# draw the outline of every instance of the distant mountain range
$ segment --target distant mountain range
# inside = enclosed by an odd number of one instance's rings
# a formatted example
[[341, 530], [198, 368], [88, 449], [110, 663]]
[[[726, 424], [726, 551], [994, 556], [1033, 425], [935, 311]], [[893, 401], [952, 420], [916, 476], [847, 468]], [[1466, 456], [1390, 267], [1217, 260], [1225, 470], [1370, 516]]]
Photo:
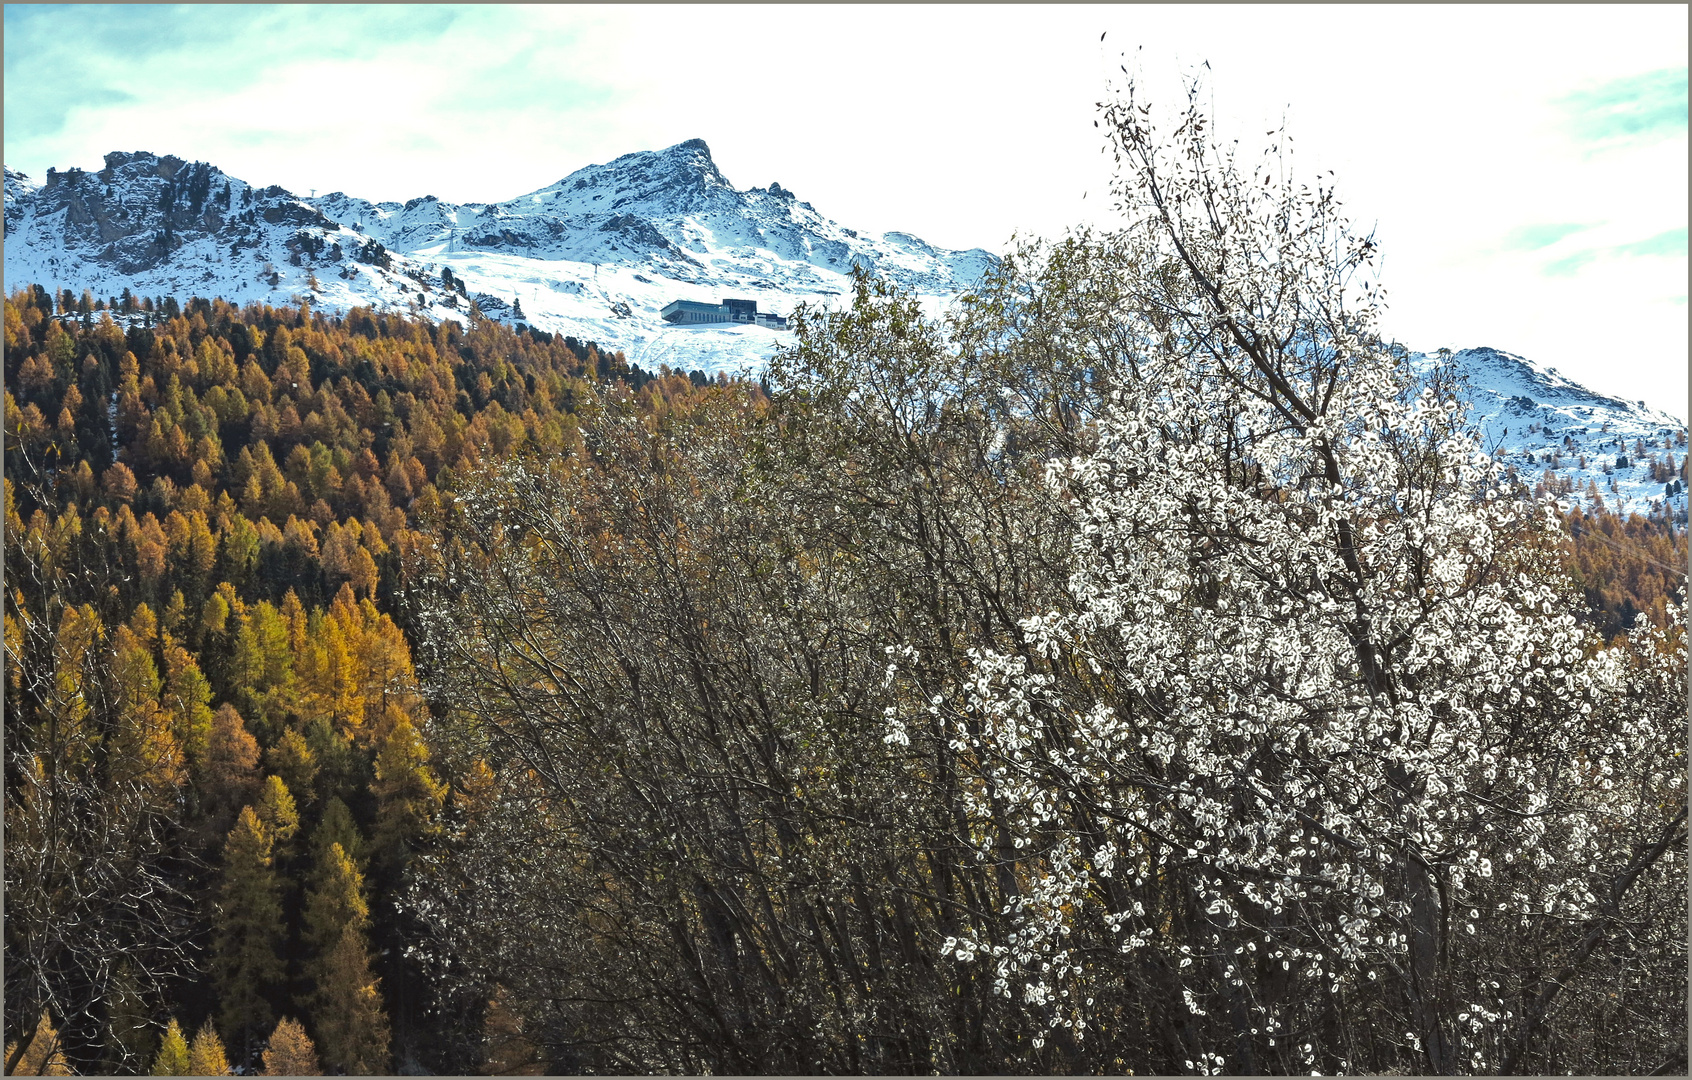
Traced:
[[259, 188], [208, 164], [144, 152], [107, 154], [103, 170], [52, 172], [41, 182], [5, 169], [5, 281], [113, 295], [126, 286], [138, 295], [217, 295], [235, 302], [281, 302], [314, 290], [319, 306], [410, 310], [437, 319], [462, 316], [473, 298], [487, 315], [622, 348], [633, 361], [714, 370], [754, 365], [775, 351], [781, 332], [752, 326], [677, 330], [659, 318], [659, 309], [676, 298], [716, 303], [727, 297], [755, 300], [763, 310], [785, 315], [801, 301], [824, 304], [849, 294], [852, 267], [862, 266], [938, 303], [975, 283], [995, 259], [985, 250], [950, 251], [897, 231], [871, 237], [836, 223], [777, 183], [741, 191], [721, 175], [704, 140], [694, 139], [657, 152], [639, 152], [578, 170], [554, 184], [504, 202], [452, 204], [428, 195], [405, 202], [374, 203], [339, 192], [306, 198], [276, 186]]
[[[257, 187], [204, 163], [144, 152], [107, 154], [101, 171], [50, 171], [42, 182], [5, 168], [5, 282], [8, 290], [26, 282], [109, 298], [128, 288], [135, 296], [218, 296], [232, 301], [282, 303], [311, 292], [326, 310], [368, 306], [442, 319], [463, 317], [473, 301], [485, 315], [616, 347], [647, 369], [743, 370], [758, 367], [788, 336], [763, 326], [675, 327], [658, 314], [672, 300], [754, 299], [762, 310], [786, 315], [800, 302], [826, 305], [849, 296], [851, 270], [859, 265], [918, 293], [932, 311], [975, 284], [995, 260], [986, 250], [947, 251], [900, 231], [870, 237], [831, 220], [779, 184], [740, 190], [723, 176], [702, 139], [582, 168], [550, 186], [503, 202], [451, 204], [428, 195], [405, 202], [374, 203], [338, 192], [306, 198], [279, 187]], [[1571, 501], [1645, 512], [1686, 511], [1686, 492], [1663, 472], [1685, 462], [1685, 424], [1667, 412], [1598, 394], [1520, 356], [1484, 347], [1455, 354], [1492, 447], [1531, 481], [1548, 467]], [[1432, 358], [1412, 353], [1412, 364], [1427, 366]]]

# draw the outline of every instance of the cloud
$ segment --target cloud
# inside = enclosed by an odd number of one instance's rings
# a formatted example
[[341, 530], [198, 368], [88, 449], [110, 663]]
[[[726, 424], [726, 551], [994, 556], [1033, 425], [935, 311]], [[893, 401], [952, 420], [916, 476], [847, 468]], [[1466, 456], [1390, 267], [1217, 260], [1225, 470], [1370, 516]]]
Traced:
[[1661, 232], [1642, 240], [1603, 247], [1589, 247], [1571, 253], [1542, 266], [1542, 274], [1551, 277], [1569, 277], [1575, 275], [1601, 258], [1645, 256], [1686, 256], [1688, 248], [1688, 231], [1686, 226]]
[[550, 181], [592, 158], [581, 144], [585, 140], [628, 151], [617, 137], [619, 107], [629, 96], [626, 78], [613, 78], [606, 42], [590, 35], [605, 19], [591, 12], [467, 6], [298, 6], [5, 8], [6, 162], [31, 173], [74, 165], [93, 167], [107, 150], [136, 150], [138, 131], [146, 148], [211, 162], [244, 179], [298, 188], [335, 187], [373, 198], [410, 198], [425, 188], [458, 199], [502, 198]]
[[[1201, 27], [1182, 5], [1111, 7], [1059, 4], [1040, 9], [982, 6], [963, 19], [943, 4], [873, 10], [784, 4], [748, 8], [599, 5], [10, 6], [5, 9], [5, 163], [39, 177], [49, 166], [97, 168], [105, 151], [145, 149], [211, 162], [248, 182], [401, 201], [427, 193], [454, 201], [503, 199], [544, 186], [586, 164], [702, 136], [728, 178], [742, 186], [778, 180], [829, 216], [861, 231], [905, 230], [943, 247], [999, 246], [1012, 234], [1056, 236], [1071, 225], [1119, 226], [1095, 110], [1126, 51], [1145, 58], [1145, 85], [1160, 106], [1179, 99], [1183, 76], [1202, 72], [1217, 109], [1215, 131], [1253, 143], [1287, 117], [1302, 171], [1336, 169], [1340, 193], [1358, 221], [1379, 224], [1397, 337], [1407, 341], [1494, 341], [1628, 396], [1685, 401], [1686, 309], [1653, 299], [1685, 293], [1684, 244], [1658, 234], [1686, 218], [1686, 6], [1615, 5], [1598, 18], [1579, 6], [1448, 8], [1243, 6]], [[1357, 41], [1393, 41], [1391, 50], [1356, 50]]]
[[1623, 255], [1663, 256], [1686, 255], [1688, 250], [1688, 228], [1683, 227], [1662, 232], [1644, 240], [1618, 246], [1613, 249], [1615, 253]]
[[1510, 231], [1505, 237], [1502, 243], [1503, 249], [1509, 251], [1533, 251], [1554, 245], [1566, 237], [1591, 227], [1583, 224], [1533, 224], [1518, 227]]
[[1610, 80], [1595, 87], [1570, 93], [1557, 102], [1565, 112], [1569, 129], [1577, 138], [1585, 142], [1609, 145], [1666, 138], [1685, 133], [1688, 126], [1688, 68], [1683, 67], [1657, 70]]
[[152, 128], [170, 125], [175, 113], [214, 110], [218, 99], [275, 82], [278, 73], [303, 62], [365, 63], [410, 42], [437, 40], [463, 13], [447, 7], [376, 6], [362, 7], [200, 5], [7, 5], [4, 10], [6, 156], [39, 157], [39, 148], [61, 152], [87, 118], [126, 112], [148, 116]]
[[1541, 270], [1547, 277], [1569, 277], [1574, 275], [1597, 259], [1599, 252], [1594, 249], [1584, 249], [1548, 263]]

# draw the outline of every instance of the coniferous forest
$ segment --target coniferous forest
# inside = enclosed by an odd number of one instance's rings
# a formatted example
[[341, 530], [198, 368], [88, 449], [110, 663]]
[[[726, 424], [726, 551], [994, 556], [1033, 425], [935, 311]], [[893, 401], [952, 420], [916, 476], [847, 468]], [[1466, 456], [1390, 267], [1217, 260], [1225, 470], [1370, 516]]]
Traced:
[[1123, 228], [1017, 248], [942, 322], [867, 273], [847, 311], [798, 313], [796, 338], [758, 382], [644, 371], [597, 345], [477, 318], [467, 326], [378, 314], [17, 288], [5, 301], [5, 1036], [8, 1073], [305, 1074], [623, 1072], [1645, 1073], [1686, 1068], [1686, 529], [1664, 520], [1557, 514], [1481, 454], [1453, 383], [1413, 377], [1376, 334], [1372, 241], [1349, 231], [1330, 190], [1238, 164], [1206, 143], [1195, 106], [1178, 141], [1161, 141], [1131, 101], [1106, 112], [1122, 172]]

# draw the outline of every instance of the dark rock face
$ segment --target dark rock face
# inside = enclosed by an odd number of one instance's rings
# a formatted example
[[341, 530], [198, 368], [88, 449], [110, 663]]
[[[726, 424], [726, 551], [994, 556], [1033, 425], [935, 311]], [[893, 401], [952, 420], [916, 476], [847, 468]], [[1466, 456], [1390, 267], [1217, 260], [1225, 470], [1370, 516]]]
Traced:
[[911, 234], [903, 232], [891, 232], [886, 234], [886, 239], [920, 252], [925, 255], [932, 256], [936, 255], [935, 249], [925, 241]]
[[646, 248], [665, 251], [677, 255], [682, 253], [646, 219], [631, 214], [613, 216], [599, 227], [600, 231], [614, 233], [632, 243]]
[[318, 211], [307, 205], [297, 202], [283, 202], [265, 206], [260, 215], [264, 221], [270, 224], [282, 224], [300, 226], [316, 225], [321, 226], [334, 225]]
[[147, 151], [127, 153], [114, 151], [104, 155], [104, 168], [98, 175], [104, 183], [113, 183], [119, 169], [132, 164], [138, 164], [153, 175], [168, 181], [174, 178], [177, 172], [185, 164], [183, 160], [172, 155], [157, 156]]
[[475, 293], [472, 298], [476, 305], [484, 314], [497, 317], [509, 314], [512, 309], [511, 304], [502, 298], [486, 293]]
[[26, 205], [33, 200], [33, 185], [28, 175], [5, 166], [4, 173], [4, 231], [6, 236], [10, 236], [20, 224], [26, 211]]
[[464, 242], [471, 246], [497, 249], [502, 248], [529, 248], [535, 246], [532, 237], [503, 228], [480, 231], [466, 238]]
[[481, 225], [463, 239], [467, 245], [491, 249], [506, 248], [531, 249], [556, 241], [567, 233], [566, 226], [556, 218], [539, 216], [529, 218], [507, 219], [496, 216], [494, 221]]
[[[231, 179], [209, 164], [141, 151], [108, 153], [102, 169], [93, 175], [77, 168], [49, 175], [48, 183], [32, 196], [37, 219], [62, 214], [62, 239], [68, 250], [82, 249], [88, 257], [128, 275], [157, 267], [184, 244], [211, 235], [234, 242], [253, 221], [236, 203], [237, 193], [250, 194], [246, 184]], [[267, 223], [288, 225], [325, 225], [322, 215], [281, 192], [256, 209]]]

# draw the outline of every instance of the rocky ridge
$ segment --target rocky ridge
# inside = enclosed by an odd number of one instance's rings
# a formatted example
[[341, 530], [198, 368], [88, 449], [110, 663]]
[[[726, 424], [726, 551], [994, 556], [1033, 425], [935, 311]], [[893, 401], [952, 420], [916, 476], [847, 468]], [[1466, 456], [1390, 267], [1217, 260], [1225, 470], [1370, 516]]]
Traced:
[[779, 331], [741, 326], [676, 332], [657, 313], [673, 298], [714, 302], [730, 295], [758, 301], [761, 309], [786, 314], [801, 301], [825, 305], [849, 292], [851, 270], [860, 266], [925, 296], [935, 306], [972, 285], [995, 260], [985, 250], [940, 250], [907, 233], [865, 236], [830, 219], [778, 183], [741, 190], [723, 176], [704, 141], [695, 138], [660, 151], [639, 152], [577, 170], [552, 185], [502, 202], [453, 204], [428, 195], [402, 202], [373, 202], [339, 192], [304, 197], [277, 186], [257, 187], [208, 164], [144, 152], [107, 154], [103, 170], [51, 172], [42, 183], [7, 169], [5, 279], [108, 296], [127, 288], [137, 295], [218, 295], [237, 302], [279, 302], [311, 294], [326, 309], [365, 305], [440, 318], [464, 318], [473, 299], [488, 314], [621, 347], [633, 356], [713, 370], [757, 364], [779, 344]]
[[[994, 260], [985, 250], [948, 251], [900, 231], [867, 237], [830, 219], [778, 183], [741, 190], [723, 176], [702, 139], [579, 169], [555, 183], [504, 202], [452, 204], [428, 195], [400, 202], [372, 202], [341, 193], [302, 197], [278, 186], [258, 187], [206, 163], [143, 152], [107, 154], [102, 169], [53, 171], [42, 181], [5, 169], [5, 288], [28, 283], [97, 296], [219, 296], [234, 302], [288, 303], [307, 296], [326, 310], [365, 306], [440, 319], [464, 319], [474, 304], [484, 315], [618, 347], [643, 367], [717, 372], [756, 369], [788, 337], [762, 326], [672, 327], [657, 312], [672, 299], [755, 298], [762, 309], [787, 314], [801, 301], [826, 306], [849, 294], [851, 270], [860, 266], [916, 292], [933, 311], [976, 283]], [[1454, 354], [1490, 448], [1526, 479], [1571, 503], [1685, 515], [1684, 481], [1661, 478], [1686, 457], [1685, 424], [1666, 413], [1594, 392], [1551, 369], [1502, 350], [1479, 348]], [[1436, 358], [1410, 353], [1411, 365], [1426, 369]]]

